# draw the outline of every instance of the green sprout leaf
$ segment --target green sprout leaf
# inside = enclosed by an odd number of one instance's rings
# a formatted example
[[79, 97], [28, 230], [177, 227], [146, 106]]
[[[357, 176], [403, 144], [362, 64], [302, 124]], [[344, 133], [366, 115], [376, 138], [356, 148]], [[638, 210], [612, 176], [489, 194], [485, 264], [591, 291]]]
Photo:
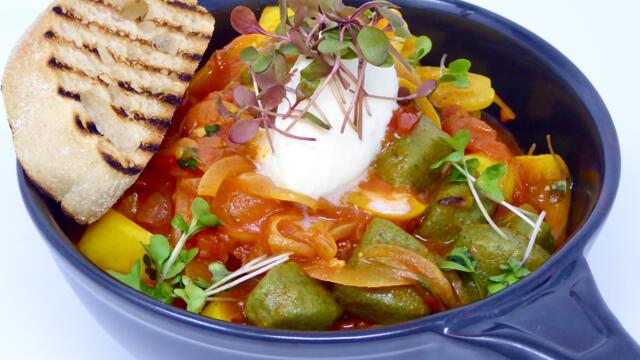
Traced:
[[403, 18], [395, 12], [391, 11], [391, 9], [383, 7], [376, 8], [380, 14], [389, 21], [393, 29], [395, 35], [404, 38], [411, 36], [411, 34], [407, 25]]
[[187, 311], [194, 313], [200, 313], [204, 307], [207, 300], [207, 296], [204, 290], [199, 287], [194, 283], [190, 281], [186, 281], [184, 289], [175, 289], [174, 292], [177, 296], [184, 300], [187, 304]]
[[325, 77], [329, 74], [331, 70], [330, 66], [326, 63], [321, 61], [314, 60], [302, 70], [300, 74], [302, 79], [310, 81], [314, 81], [319, 80]]
[[198, 197], [193, 200], [191, 211], [192, 209], [193, 222], [196, 226], [194, 227], [201, 229], [205, 227], [215, 227], [223, 225], [222, 221], [216, 216], [211, 213], [209, 205], [204, 199]]
[[270, 68], [273, 61], [274, 55], [273, 57], [273, 52], [268, 52], [263, 54], [259, 54], [257, 58], [252, 63], [252, 68], [253, 72], [260, 74], [265, 72]]
[[454, 151], [448, 155], [444, 158], [432, 164], [430, 168], [435, 169], [439, 168], [445, 164], [450, 163], [456, 163], [463, 160], [464, 158], [464, 152], [458, 151]]
[[471, 62], [466, 59], [459, 59], [450, 63], [448, 69], [444, 72], [443, 76], [439, 79], [439, 83], [452, 82], [455, 87], [460, 88], [465, 88], [469, 86], [468, 72], [471, 67]]
[[471, 135], [470, 131], [465, 129], [466, 130], [461, 130], [457, 132], [452, 136], [446, 136], [440, 138], [452, 148], [457, 151], [464, 152], [466, 148], [470, 142]]
[[256, 48], [252, 46], [245, 48], [240, 54], [240, 60], [244, 63], [248, 65], [250, 65], [254, 63], [258, 58], [260, 54]]
[[364, 26], [357, 36], [358, 45], [360, 48], [366, 61], [375, 66], [381, 66], [385, 64], [390, 56], [389, 51], [389, 47], [390, 45], [389, 40], [385, 33], [381, 30], [370, 26]]
[[[450, 174], [449, 181], [453, 183], [466, 183], [467, 181], [466, 175], [459, 171], [457, 168], [453, 167]], [[467, 168], [468, 173], [477, 178], [476, 172], [480, 165], [480, 161], [476, 158], [473, 158], [465, 160]]]
[[163, 282], [158, 284], [154, 287], [150, 287], [143, 283], [142, 286], [142, 292], [149, 296], [150, 296], [166, 304], [170, 305], [175, 297], [173, 294], [173, 287], [167, 283]]
[[440, 264], [440, 268], [444, 270], [454, 270], [463, 272], [468, 273], [475, 273], [476, 269], [476, 265], [475, 261], [465, 247], [460, 247], [452, 249], [446, 257], [447, 261]]
[[315, 125], [325, 130], [330, 130], [331, 126], [325, 122], [315, 115], [309, 112], [304, 113], [304, 118], [308, 120], [314, 124]]
[[500, 265], [500, 267], [503, 271], [501, 274], [489, 277], [488, 279], [490, 283], [487, 287], [488, 293], [492, 295], [518, 282], [530, 274], [530, 271], [525, 266], [521, 266], [519, 261], [512, 257], [510, 257], [507, 264]]
[[290, 42], [283, 44], [278, 48], [278, 51], [282, 53], [285, 57], [290, 58], [297, 58], [300, 54], [300, 52], [296, 46]]
[[298, 100], [302, 101], [309, 98], [313, 96], [320, 84], [320, 80], [308, 80], [302, 77], [296, 89]]
[[113, 271], [108, 271], [109, 274], [121, 282], [130, 287], [141, 292], [142, 288], [142, 283], [140, 274], [141, 268], [141, 261], [139, 258], [133, 265], [129, 273], [125, 274], [121, 274]]
[[432, 47], [432, 42], [430, 38], [426, 36], [420, 36], [416, 38], [416, 48], [415, 53], [411, 55], [409, 59], [408, 59], [411, 64], [415, 66], [419, 65], [420, 61], [431, 51]]
[[477, 179], [476, 184], [477, 188], [482, 191], [482, 193], [490, 199], [496, 202], [501, 202], [506, 200], [501, 188], [501, 179], [506, 174], [507, 168], [505, 164], [499, 163], [488, 167]]
[[182, 250], [179, 254], [171, 269], [166, 276], [167, 279], [171, 279], [175, 277], [180, 274], [193, 259], [194, 259], [198, 252], [198, 248], [192, 248], [188, 250]]
[[341, 53], [345, 50], [349, 49], [351, 42], [342, 42], [338, 40], [331, 37], [325, 37], [322, 41], [318, 46], [318, 51], [324, 54], [336, 54]]
[[151, 235], [149, 244], [142, 244], [146, 252], [151, 259], [156, 269], [161, 269], [165, 261], [169, 258], [171, 251], [170, 245], [168, 240], [165, 236], [161, 235]]
[[183, 233], [186, 233], [190, 227], [181, 215], [177, 215], [172, 221], [171, 224], [174, 229], [178, 230]]
[[210, 264], [209, 263], [208, 269], [211, 274], [212, 274], [211, 283], [215, 283], [221, 280], [225, 277], [231, 273], [228, 270], [225, 266], [225, 265], [220, 262], [214, 262]]

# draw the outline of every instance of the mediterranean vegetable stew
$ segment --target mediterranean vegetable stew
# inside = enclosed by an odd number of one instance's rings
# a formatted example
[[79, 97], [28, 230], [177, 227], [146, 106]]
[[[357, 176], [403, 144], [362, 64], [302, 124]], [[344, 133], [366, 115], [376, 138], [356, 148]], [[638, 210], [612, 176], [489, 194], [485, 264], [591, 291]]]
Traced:
[[[500, 123], [515, 120], [515, 115], [495, 93], [490, 78], [470, 72], [471, 62], [466, 59], [448, 60], [445, 54], [437, 66], [421, 66], [421, 60], [432, 51], [429, 37], [412, 35], [397, 6], [384, 1], [372, 1], [354, 9], [337, 0], [289, 0], [263, 10], [259, 20], [247, 7], [236, 7], [230, 21], [240, 35], [213, 55], [193, 79], [165, 141], [139, 179], [101, 220], [88, 227], [77, 245], [82, 253], [118, 280], [158, 300], [218, 320], [279, 329], [312, 330], [361, 329], [411, 320], [477, 301], [507, 288], [537, 269], [565, 242], [572, 183], [569, 170], [548, 139], [548, 154], [535, 155], [535, 145], [525, 154]], [[482, 111], [492, 105], [501, 110], [499, 122]]]

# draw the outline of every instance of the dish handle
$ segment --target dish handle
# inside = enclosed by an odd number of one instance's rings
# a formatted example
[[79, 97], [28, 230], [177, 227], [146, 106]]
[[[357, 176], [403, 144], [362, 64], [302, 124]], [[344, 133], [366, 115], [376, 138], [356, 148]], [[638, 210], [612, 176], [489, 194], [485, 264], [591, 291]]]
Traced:
[[640, 359], [640, 346], [622, 326], [606, 305], [597, 288], [592, 274], [584, 257], [580, 256], [560, 270], [548, 270], [545, 284], [522, 288], [522, 293], [498, 294], [495, 298], [491, 308], [500, 310], [492, 312], [481, 308], [471, 316], [458, 319], [444, 332], [449, 336], [468, 344], [490, 349], [508, 358], [527, 359], [578, 359], [583, 360], [608, 359]]

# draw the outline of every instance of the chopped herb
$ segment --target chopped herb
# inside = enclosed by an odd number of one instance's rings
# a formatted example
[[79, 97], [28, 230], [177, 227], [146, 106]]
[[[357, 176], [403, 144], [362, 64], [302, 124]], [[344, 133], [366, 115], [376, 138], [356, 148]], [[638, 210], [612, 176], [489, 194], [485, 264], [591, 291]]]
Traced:
[[181, 156], [177, 159], [177, 163], [180, 168], [185, 169], [189, 169], [193, 171], [197, 170], [198, 163], [196, 159], [197, 149], [189, 147], [182, 149]]
[[205, 125], [205, 133], [207, 137], [209, 137], [216, 133], [220, 130], [221, 126], [219, 124], [215, 124], [211, 125], [212, 124], [209, 124]]
[[177, 162], [179, 166], [180, 167], [184, 169], [189, 169], [193, 171], [197, 170], [197, 166], [198, 162], [192, 157], [190, 157], [186, 159], [178, 159]]

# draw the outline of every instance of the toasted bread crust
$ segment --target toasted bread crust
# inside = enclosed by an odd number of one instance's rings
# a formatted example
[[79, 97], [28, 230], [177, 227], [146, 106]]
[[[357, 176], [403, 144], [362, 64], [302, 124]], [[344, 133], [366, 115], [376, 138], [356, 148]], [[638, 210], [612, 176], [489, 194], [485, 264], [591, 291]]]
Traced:
[[98, 220], [135, 181], [159, 146], [192, 76], [213, 32], [214, 20], [205, 9], [193, 4], [171, 0], [145, 0], [149, 11], [133, 20], [122, 11], [131, 0], [57, 0], [39, 17], [15, 48], [7, 64], [2, 84], [2, 89], [17, 156], [28, 176], [45, 192], [60, 203], [64, 211], [80, 223], [87, 224]]

